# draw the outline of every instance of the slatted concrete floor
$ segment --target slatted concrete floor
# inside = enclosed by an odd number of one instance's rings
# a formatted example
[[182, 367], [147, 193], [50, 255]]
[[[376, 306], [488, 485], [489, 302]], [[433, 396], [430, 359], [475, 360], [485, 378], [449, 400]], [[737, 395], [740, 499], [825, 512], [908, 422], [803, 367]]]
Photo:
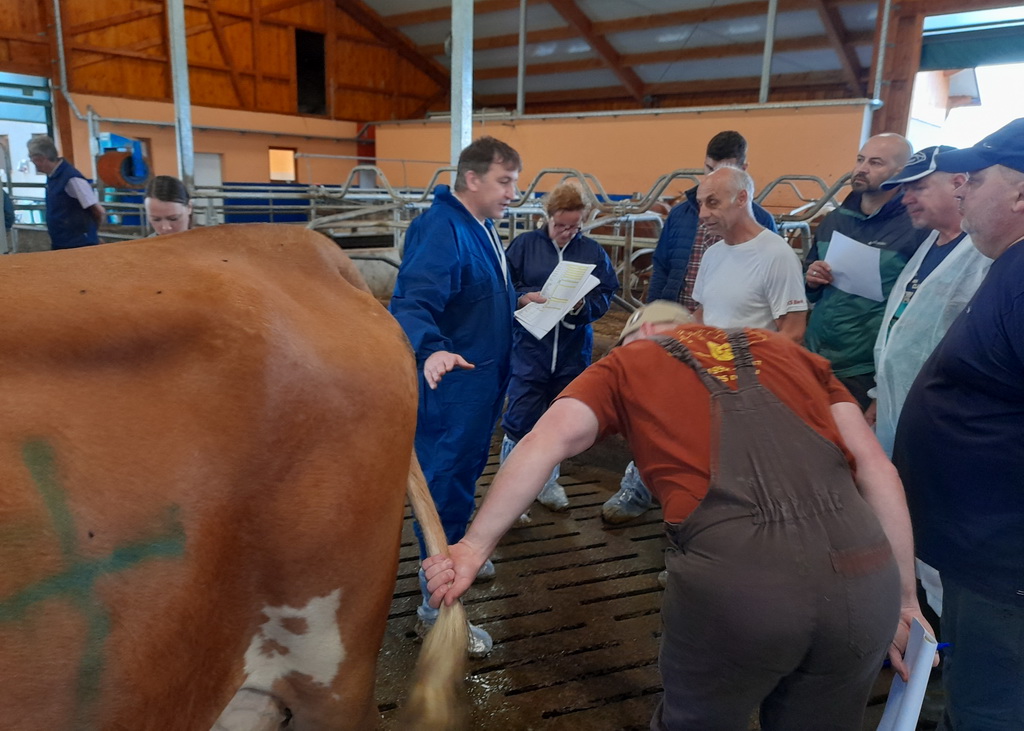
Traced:
[[[576, 467], [562, 477], [571, 505], [569, 512], [557, 515], [537, 504], [532, 510], [533, 524], [509, 531], [493, 558], [498, 576], [493, 582], [473, 587], [465, 601], [471, 620], [490, 631], [496, 645], [488, 658], [470, 661], [468, 685], [472, 713], [470, 729], [645, 729], [661, 689], [657, 663], [661, 591], [656, 575], [663, 569], [660, 512], [656, 510], [624, 528], [604, 527], [599, 508], [617, 486], [611, 471]], [[397, 586], [379, 667], [378, 698], [386, 729], [398, 729], [394, 706], [405, 695], [418, 646], [412, 640], [419, 594], [417, 552], [407, 520]], [[494, 455], [479, 484], [484, 492], [498, 466]]]
[[[620, 472], [587, 465], [567, 465], [561, 479], [572, 505], [567, 513], [555, 514], [535, 503], [531, 526], [511, 529], [495, 552], [496, 580], [470, 590], [465, 605], [472, 621], [487, 629], [494, 639], [494, 649], [488, 658], [468, 661], [469, 729], [484, 731], [574, 730], [579, 731], [615, 731], [647, 729], [661, 689], [657, 663], [662, 591], [657, 581], [664, 547], [660, 510], [654, 509], [638, 520], [621, 527], [608, 527], [600, 518], [601, 504], [617, 489]], [[379, 662], [377, 697], [384, 731], [401, 729], [396, 706], [406, 697], [419, 645], [414, 639], [415, 610], [420, 598], [417, 575], [418, 557], [409, 519], [403, 534], [399, 576]], [[891, 676], [883, 672], [867, 709], [864, 730], [876, 727]], [[479, 484], [478, 501], [498, 468], [494, 454]], [[934, 728], [934, 723], [921, 723], [920, 729]]]

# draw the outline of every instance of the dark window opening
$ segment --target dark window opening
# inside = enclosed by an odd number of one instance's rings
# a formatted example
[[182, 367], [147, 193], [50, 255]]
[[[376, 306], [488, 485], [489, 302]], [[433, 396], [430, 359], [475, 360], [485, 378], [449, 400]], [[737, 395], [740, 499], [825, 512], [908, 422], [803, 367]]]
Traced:
[[324, 34], [295, 28], [295, 46], [297, 85], [297, 111], [301, 114], [326, 115], [327, 111], [326, 86], [326, 67], [325, 38]]

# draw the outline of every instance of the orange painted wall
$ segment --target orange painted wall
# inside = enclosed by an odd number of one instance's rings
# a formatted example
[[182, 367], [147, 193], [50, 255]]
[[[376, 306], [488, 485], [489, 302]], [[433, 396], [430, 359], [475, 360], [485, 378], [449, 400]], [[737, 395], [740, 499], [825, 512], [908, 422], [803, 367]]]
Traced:
[[[196, 106], [191, 109], [193, 127], [210, 126], [246, 130], [242, 132], [194, 129], [194, 147], [196, 152], [220, 153], [222, 157], [222, 174], [225, 182], [269, 182], [269, 147], [296, 148], [300, 153], [355, 156], [359, 126], [354, 122], [209, 108]], [[174, 121], [174, 106], [167, 103], [75, 94], [74, 98], [80, 112], [92, 107], [101, 117], [169, 122]], [[151, 163], [155, 174], [177, 175], [177, 154], [173, 127], [116, 124], [100, 122], [100, 131], [149, 140]], [[299, 183], [342, 184], [356, 160], [300, 160], [296, 163]], [[88, 124], [73, 117], [72, 127], [75, 155], [74, 163], [85, 175], [91, 175], [92, 165], [88, 159], [89, 143]]]
[[[534, 177], [544, 167], [570, 167], [596, 176], [608, 194], [647, 193], [660, 175], [682, 168], [702, 168], [708, 139], [721, 130], [736, 129], [747, 138], [749, 170], [759, 190], [780, 175], [815, 175], [830, 184], [850, 171], [862, 139], [865, 111], [860, 105], [776, 110], [741, 111], [567, 119], [489, 121], [475, 124], [474, 136], [491, 135], [508, 142], [519, 151], [525, 162], [519, 185], [524, 189]], [[447, 160], [449, 152], [449, 125], [443, 121], [418, 124], [381, 124], [376, 131], [378, 157], [417, 160]], [[436, 166], [408, 164], [402, 168], [392, 163], [379, 164], [389, 175], [406, 176], [416, 185], [424, 185]], [[797, 204], [795, 197], [781, 193], [768, 201], [774, 213]], [[689, 185], [681, 181], [669, 186], [669, 194], [681, 193]], [[539, 190], [550, 190], [559, 178], [553, 177], [539, 185]], [[818, 186], [807, 186], [806, 194], [821, 195]]]

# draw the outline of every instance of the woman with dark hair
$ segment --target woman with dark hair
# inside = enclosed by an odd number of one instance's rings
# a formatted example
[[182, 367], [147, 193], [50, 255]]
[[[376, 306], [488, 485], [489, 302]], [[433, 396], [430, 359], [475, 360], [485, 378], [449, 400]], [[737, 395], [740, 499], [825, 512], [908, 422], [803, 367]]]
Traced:
[[[558, 185], [543, 202], [547, 219], [541, 228], [519, 235], [506, 250], [510, 273], [517, 295], [540, 291], [551, 273], [560, 262], [569, 261], [596, 265], [593, 274], [600, 282], [543, 339], [537, 339], [516, 321], [513, 330], [512, 373], [508, 391], [508, 405], [502, 420], [504, 435], [501, 453], [502, 462], [518, 441], [527, 434], [560, 391], [590, 364], [593, 343], [592, 322], [604, 315], [618, 286], [614, 269], [607, 254], [597, 242], [581, 233], [588, 207], [579, 188], [569, 182]], [[552, 510], [565, 510], [569, 504], [564, 489], [556, 480], [560, 471], [556, 466], [538, 500]]]
[[161, 175], [153, 178], [146, 189], [144, 204], [147, 220], [154, 230], [154, 236], [182, 232], [192, 227], [192, 206], [187, 188], [181, 180], [171, 176]]

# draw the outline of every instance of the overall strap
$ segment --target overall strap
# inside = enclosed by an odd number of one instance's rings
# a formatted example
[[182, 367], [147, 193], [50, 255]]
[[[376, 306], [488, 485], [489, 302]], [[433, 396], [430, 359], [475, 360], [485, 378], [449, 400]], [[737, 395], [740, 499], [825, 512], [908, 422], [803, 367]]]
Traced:
[[734, 367], [736, 372], [738, 389], [748, 388], [759, 384], [756, 374], [753, 357], [750, 351], [749, 339], [743, 328], [728, 330], [728, 341], [732, 350]]
[[731, 390], [712, 375], [698, 362], [689, 349], [673, 337], [660, 335], [650, 338], [664, 349], [667, 353], [688, 366], [695, 372], [712, 395], [726, 392]]

